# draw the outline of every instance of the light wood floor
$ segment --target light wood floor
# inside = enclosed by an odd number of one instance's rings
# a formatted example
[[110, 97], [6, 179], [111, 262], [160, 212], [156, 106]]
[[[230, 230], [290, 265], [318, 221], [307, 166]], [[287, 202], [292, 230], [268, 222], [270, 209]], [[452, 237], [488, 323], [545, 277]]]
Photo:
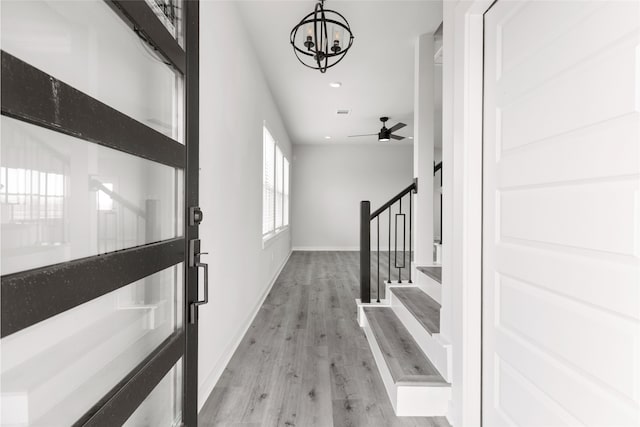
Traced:
[[448, 426], [445, 418], [415, 418], [395, 416], [364, 334], [356, 321], [355, 299], [358, 293], [359, 261], [358, 252], [294, 252], [278, 279], [200, 414], [198, 423], [202, 426], [296, 426], [300, 427], [323, 426], [345, 427], [350, 426], [384, 427], [397, 426]]

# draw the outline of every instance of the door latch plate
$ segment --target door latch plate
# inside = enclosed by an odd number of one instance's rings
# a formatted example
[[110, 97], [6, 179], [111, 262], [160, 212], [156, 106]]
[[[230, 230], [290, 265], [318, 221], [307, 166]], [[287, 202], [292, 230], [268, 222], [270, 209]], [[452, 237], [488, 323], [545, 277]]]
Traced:
[[200, 253], [201, 247], [201, 241], [198, 239], [189, 240], [189, 250], [188, 257], [189, 267], [195, 267], [199, 260]]

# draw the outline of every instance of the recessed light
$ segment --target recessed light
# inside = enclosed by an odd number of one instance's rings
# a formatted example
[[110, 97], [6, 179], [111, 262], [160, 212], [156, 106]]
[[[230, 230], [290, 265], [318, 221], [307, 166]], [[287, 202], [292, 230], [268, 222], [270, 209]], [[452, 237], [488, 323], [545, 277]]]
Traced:
[[329, 85], [330, 87], [335, 88], [340, 88], [342, 85], [342, 83], [337, 81], [335, 82], [331, 82]]
[[324, 139], [328, 140], [332, 138], [331, 136], [325, 136]]
[[413, 136], [407, 136], [409, 137], [407, 138], [412, 140], [413, 138]]

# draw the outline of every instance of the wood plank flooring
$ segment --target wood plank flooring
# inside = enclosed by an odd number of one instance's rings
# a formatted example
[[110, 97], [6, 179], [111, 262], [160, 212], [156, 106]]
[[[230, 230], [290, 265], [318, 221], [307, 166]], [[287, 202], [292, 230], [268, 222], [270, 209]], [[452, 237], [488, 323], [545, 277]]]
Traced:
[[400, 417], [395, 416], [365, 336], [357, 323], [355, 299], [359, 293], [359, 252], [294, 252], [281, 274], [199, 415], [199, 425], [208, 427], [219, 426], [293, 426], [304, 427], [319, 426], [352, 427], [449, 426], [444, 417], [428, 418]]

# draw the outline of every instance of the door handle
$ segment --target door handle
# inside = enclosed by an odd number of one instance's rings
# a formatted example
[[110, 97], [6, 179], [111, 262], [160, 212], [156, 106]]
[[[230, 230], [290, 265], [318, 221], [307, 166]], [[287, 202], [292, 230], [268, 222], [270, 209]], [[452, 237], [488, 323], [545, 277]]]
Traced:
[[198, 253], [197, 256], [197, 260], [195, 263], [195, 268], [203, 268], [204, 278], [204, 296], [202, 300], [198, 300], [190, 304], [190, 308], [189, 323], [193, 325], [196, 321], [198, 313], [198, 307], [201, 305], [207, 304], [209, 300], [208, 295], [208, 264], [200, 262], [200, 256], [209, 253]]

